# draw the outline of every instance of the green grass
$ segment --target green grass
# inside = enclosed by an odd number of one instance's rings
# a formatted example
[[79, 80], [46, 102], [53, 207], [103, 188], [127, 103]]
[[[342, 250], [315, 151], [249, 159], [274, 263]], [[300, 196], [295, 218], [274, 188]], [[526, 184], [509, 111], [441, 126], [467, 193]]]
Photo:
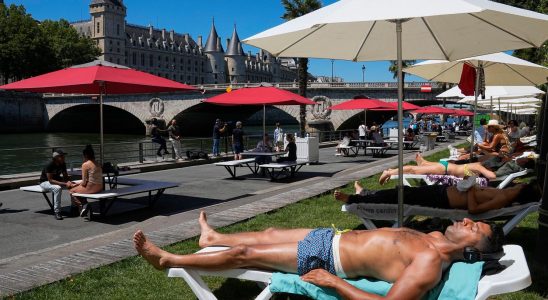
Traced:
[[[132, 257], [110, 265], [91, 270], [67, 279], [51, 284], [39, 287], [12, 297], [14, 299], [196, 299], [183, 280], [176, 278], [167, 278], [164, 272], [157, 271], [139, 257]], [[262, 230], [269, 227], [292, 228], [301, 228], [328, 227], [334, 224], [340, 228], [364, 228], [358, 218], [340, 211], [341, 206], [329, 193], [301, 201], [270, 213], [259, 215], [249, 220], [219, 229], [223, 233]], [[527, 217], [508, 237], [508, 243], [520, 244], [524, 247], [533, 276], [533, 285], [524, 291], [500, 296], [493, 299], [542, 299], [548, 295], [548, 276], [532, 262], [536, 243], [538, 213]], [[236, 280], [228, 280], [210, 276], [206, 281], [219, 299], [253, 299], [260, 290], [253, 283]], [[194, 238], [163, 248], [168, 251], [178, 253], [191, 253], [198, 250], [197, 239]], [[361, 180], [364, 186], [371, 189], [390, 188], [395, 187], [395, 181], [390, 181], [387, 185], [380, 187], [377, 183], [380, 174]], [[443, 151], [427, 158], [434, 160], [447, 156], [449, 151]], [[342, 189], [347, 192], [353, 192], [351, 184]]]

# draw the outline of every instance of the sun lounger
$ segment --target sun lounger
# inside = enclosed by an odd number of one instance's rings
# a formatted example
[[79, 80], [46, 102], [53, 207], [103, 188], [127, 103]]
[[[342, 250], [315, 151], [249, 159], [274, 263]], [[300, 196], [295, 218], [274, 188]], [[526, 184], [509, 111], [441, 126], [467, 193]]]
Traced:
[[[404, 215], [407, 220], [411, 219], [415, 216], [421, 216], [436, 217], [454, 220], [460, 220], [467, 218], [474, 220], [482, 220], [500, 218], [506, 218], [507, 220], [503, 227], [504, 233], [507, 234], [525, 218], [528, 214], [538, 211], [541, 201], [522, 204], [514, 205], [480, 214], [470, 214], [467, 210], [455, 209], [444, 209], [429, 207], [408, 205], [404, 205]], [[398, 226], [397, 221], [398, 204], [382, 204], [360, 203], [355, 204], [343, 205], [342, 211], [352, 213], [361, 218], [365, 226], [369, 229], [373, 229], [377, 228], [373, 221], [374, 220], [394, 221], [394, 226]]]
[[[505, 245], [504, 248], [505, 255], [499, 260], [501, 264], [505, 265], [506, 269], [497, 274], [484, 276], [478, 283], [478, 290], [475, 300], [483, 300], [491, 296], [514, 292], [521, 290], [527, 287], [531, 284], [531, 278], [529, 269], [522, 248], [517, 245]], [[270, 290], [269, 285], [273, 273], [270, 271], [246, 269], [233, 269], [225, 271], [207, 271], [185, 268], [169, 268], [166, 271], [168, 277], [175, 278], [181, 278], [187, 283], [194, 293], [197, 298], [201, 300], [213, 300], [217, 299], [205, 282], [203, 281], [202, 276], [214, 276], [226, 278], [232, 278], [257, 282], [265, 288], [261, 292], [255, 299], [260, 300], [270, 299], [273, 295]], [[224, 250], [228, 247], [208, 247], [197, 252], [200, 253]]]
[[236, 169], [239, 167], [246, 167], [250, 169], [253, 174], [256, 174], [258, 171], [255, 158], [249, 158], [247, 159], [235, 160], [219, 162], [214, 164], [214, 165], [218, 166], [222, 166], [228, 171], [232, 178], [236, 178]]
[[298, 161], [276, 162], [259, 165], [259, 169], [260, 168], [266, 171], [273, 181], [280, 179], [281, 176], [288, 173], [290, 177], [294, 177], [295, 173], [296, 173], [305, 165], [309, 163], [308, 161], [304, 160], [296, 160]]
[[[95, 194], [89, 194], [73, 193], [74, 196], [83, 198], [87, 200], [95, 200], [100, 202], [100, 214], [104, 217], [115, 201], [121, 197], [126, 196], [143, 193], [148, 193], [148, 203], [151, 208], [154, 205], [167, 188], [178, 187], [178, 183], [145, 180], [128, 178], [117, 178], [117, 185], [126, 185], [126, 187], [106, 190]], [[46, 191], [39, 185], [32, 186], [21, 187], [20, 190], [28, 192], [42, 193], [53, 211], [53, 205], [46, 194], [50, 193]], [[156, 192], [154, 196], [152, 192]]]

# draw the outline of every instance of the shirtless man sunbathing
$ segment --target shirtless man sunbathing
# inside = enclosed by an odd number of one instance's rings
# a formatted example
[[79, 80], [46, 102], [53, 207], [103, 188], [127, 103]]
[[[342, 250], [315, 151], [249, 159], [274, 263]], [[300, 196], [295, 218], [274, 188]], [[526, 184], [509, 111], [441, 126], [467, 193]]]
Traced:
[[[541, 197], [541, 192], [537, 183], [531, 183], [529, 184], [521, 184], [511, 187], [503, 189], [499, 189], [491, 187], [482, 187], [474, 186], [465, 192], [460, 192], [456, 186], [438, 185], [430, 185], [415, 187], [404, 187], [405, 204], [413, 205], [446, 209], [465, 209], [471, 214], [480, 214], [488, 211], [505, 207], [515, 202], [523, 203], [539, 201]], [[398, 204], [397, 189], [391, 189], [373, 191], [364, 189], [356, 180], [355, 185], [355, 195], [348, 195], [339, 191], [334, 191], [334, 198], [347, 204], [360, 203]]]
[[231, 247], [226, 250], [199, 254], [177, 255], [162, 250], [149, 241], [141, 231], [136, 232], [133, 239], [136, 248], [140, 255], [156, 268], [161, 270], [170, 267], [184, 267], [208, 270], [223, 270], [235, 268], [255, 268], [299, 274], [303, 280], [324, 287], [332, 288], [345, 299], [382, 299], [382, 297], [357, 289], [340, 278], [371, 277], [394, 283], [385, 299], [419, 299], [438, 284], [444, 272], [454, 260], [463, 260], [465, 247], [473, 247], [485, 254], [502, 250], [503, 233], [499, 227], [466, 219], [448, 227], [445, 233], [437, 232], [426, 234], [405, 228], [395, 229], [391, 228], [363, 231], [354, 231], [338, 234], [332, 229], [268, 229], [264, 231], [229, 234], [223, 234], [216, 231], [207, 223], [206, 215], [202, 212], [199, 219], [201, 228], [200, 247], [219, 245]]
[[[463, 177], [476, 176], [480, 175], [491, 180], [497, 177], [494, 172], [486, 168], [480, 163], [472, 163], [459, 165], [445, 161], [435, 162], [430, 162], [423, 159], [421, 155], [417, 152], [416, 157], [417, 166], [409, 165], [403, 166], [403, 173], [406, 174], [433, 175], [452, 175], [458, 177]], [[398, 174], [398, 169], [387, 169], [381, 174], [379, 181], [381, 185], [385, 184], [392, 176]]]

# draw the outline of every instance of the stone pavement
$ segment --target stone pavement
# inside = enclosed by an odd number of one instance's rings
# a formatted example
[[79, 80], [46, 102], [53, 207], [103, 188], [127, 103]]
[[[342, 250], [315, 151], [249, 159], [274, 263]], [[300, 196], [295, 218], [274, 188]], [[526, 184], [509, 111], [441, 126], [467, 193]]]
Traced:
[[[202, 209], [208, 213], [208, 219], [213, 226], [222, 227], [251, 218], [259, 214], [274, 210], [295, 202], [324, 193], [358, 179], [373, 175], [397, 164], [396, 150], [389, 151], [387, 157], [380, 159], [369, 156], [345, 157], [334, 157], [334, 148], [320, 149], [320, 165], [304, 166], [293, 181], [271, 182], [267, 179], [246, 175], [250, 172], [241, 168], [242, 179], [232, 180], [223, 168], [210, 165], [205, 165], [140, 174], [131, 177], [154, 180], [180, 182], [180, 187], [168, 190], [153, 209], [143, 209], [146, 198], [141, 194], [116, 203], [107, 217], [88, 222], [76, 217], [56, 222], [40, 194], [25, 193], [17, 190], [0, 192], [0, 198], [4, 205], [0, 213], [0, 296], [5, 296], [59, 280], [86, 270], [115, 262], [136, 254], [131, 243], [131, 235], [138, 229], [144, 230], [151, 239], [162, 247], [200, 234], [197, 221], [198, 211]], [[405, 151], [405, 162], [414, 160], [415, 151]], [[443, 149], [448, 144], [441, 144], [433, 152]], [[68, 205], [68, 195], [64, 195], [63, 204]]]

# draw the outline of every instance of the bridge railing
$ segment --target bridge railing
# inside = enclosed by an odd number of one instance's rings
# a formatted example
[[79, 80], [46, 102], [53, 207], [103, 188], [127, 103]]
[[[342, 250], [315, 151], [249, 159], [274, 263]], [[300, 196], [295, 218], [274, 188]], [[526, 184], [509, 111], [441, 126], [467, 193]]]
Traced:
[[[307, 87], [311, 89], [322, 88], [347, 89], [363, 89], [372, 88], [370, 89], [386, 88], [397, 89], [397, 82], [308, 82]], [[226, 89], [229, 87], [236, 89], [246, 87], [255, 87], [259, 85], [259, 83], [226, 83], [222, 84], [205, 84], [197, 86], [198, 88], [207, 90]], [[439, 84], [428, 82], [406, 82], [403, 88], [419, 88], [426, 85], [432, 86], [432, 88], [437, 88]], [[275, 87], [285, 89], [298, 89], [298, 82], [278, 82], [276, 83], [268, 83]]]
[[[59, 148], [67, 153], [65, 159], [68, 170], [73, 169], [80, 168], [83, 160], [82, 153], [85, 145], [81, 144], [71, 145], [58, 145], [43, 147], [11, 148], [0, 149], [0, 180], [4, 179], [13, 178], [12, 174], [18, 174], [17, 176], [22, 177], [27, 176], [31, 173], [39, 172], [51, 159], [52, 152]], [[104, 144], [104, 160], [115, 164], [134, 163], [144, 163], [175, 159], [175, 155], [171, 143], [166, 138], [169, 154], [160, 158], [155, 155], [160, 145], [146, 139], [140, 141], [107, 143]], [[182, 155], [186, 157], [186, 151], [201, 151], [210, 154], [212, 151], [213, 140], [210, 138], [186, 138], [182, 140]], [[346, 132], [350, 132], [353, 130], [344, 130], [342, 131], [323, 131], [310, 133], [310, 135], [318, 138], [320, 142], [333, 142], [341, 140]], [[244, 136], [244, 149], [254, 149], [261, 139], [261, 135], [254, 134]], [[221, 139], [220, 147], [220, 151], [229, 154], [233, 154], [231, 139], [227, 135]], [[100, 157], [100, 144], [92, 144], [96, 154], [97, 158]]]

